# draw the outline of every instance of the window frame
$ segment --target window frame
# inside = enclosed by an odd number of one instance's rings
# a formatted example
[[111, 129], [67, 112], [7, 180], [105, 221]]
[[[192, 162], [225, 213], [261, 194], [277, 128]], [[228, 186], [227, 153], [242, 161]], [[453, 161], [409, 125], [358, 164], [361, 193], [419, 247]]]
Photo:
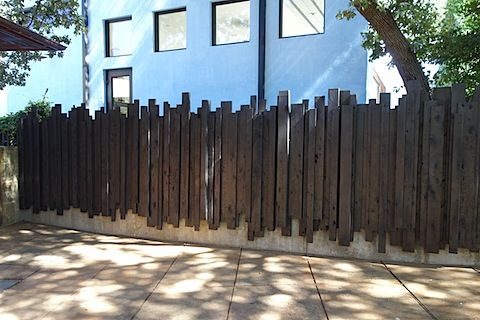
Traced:
[[323, 11], [324, 9], [323, 26], [323, 32], [305, 34], [286, 36], [282, 36], [283, 30], [283, 4], [284, 0], [279, 0], [279, 39], [284, 39], [300, 37], [315, 36], [325, 34], [326, 28], [325, 17], [326, 5], [326, 1], [328, 0], [324, 0]]
[[127, 16], [104, 20], [104, 37], [105, 57], [108, 58], [112, 58], [132, 55], [132, 53], [119, 55], [113, 55], [115, 56], [110, 55], [110, 29], [109, 27], [111, 23], [114, 23], [128, 21], [132, 21], [132, 16], [130, 15], [131, 16]]
[[113, 93], [112, 78], [115, 78], [125, 76], [130, 76], [130, 85], [129, 87], [130, 99], [129, 103], [132, 103], [133, 99], [133, 69], [130, 67], [126, 68], [108, 69], [104, 70], [105, 74], [105, 80], [106, 110], [109, 111], [113, 106]]
[[[187, 42], [186, 43], [185, 47], [183, 48], [160, 50], [160, 40], [159, 35], [160, 37], [159, 26], [158, 17], [161, 15], [181, 12], [185, 12], [185, 14], [187, 20], [187, 7], [179, 7], [181, 8], [177, 8], [171, 9], [158, 11], [154, 12], [154, 52], [166, 52], [173, 51], [186, 50], [187, 48]], [[188, 41], [188, 25], [186, 28], [185, 32], [186, 42], [187, 40]], [[186, 20], [187, 26], [189, 22]]]
[[[219, 6], [235, 3], [244, 2], [250, 2], [250, 6], [251, 4], [250, 0], [224, 0], [222, 1], [213, 1], [212, 4], [211, 12], [212, 18], [212, 38], [211, 40], [212, 46], [221, 46], [228, 45], [245, 43], [249, 43], [251, 40], [250, 34], [249, 36], [249, 40], [245, 41], [239, 41], [226, 43], [218, 44], [216, 42], [216, 36], [217, 32], [216, 27], [216, 8]], [[250, 29], [251, 24], [249, 24], [249, 32], [251, 32], [251, 27]], [[249, 14], [249, 22], [251, 22], [251, 17]]]

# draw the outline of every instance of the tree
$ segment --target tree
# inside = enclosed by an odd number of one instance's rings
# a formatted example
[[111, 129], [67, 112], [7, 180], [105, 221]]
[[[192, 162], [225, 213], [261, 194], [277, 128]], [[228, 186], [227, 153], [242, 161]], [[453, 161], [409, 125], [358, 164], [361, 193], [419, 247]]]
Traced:
[[436, 83], [440, 85], [449, 85], [453, 83], [461, 83], [465, 84], [468, 94], [473, 94], [475, 87], [480, 84], [480, 55], [478, 54], [480, 41], [480, 2], [477, 0], [449, 0], [447, 3], [445, 17], [442, 22], [441, 29], [436, 44], [432, 48], [432, 62], [437, 63], [440, 67], [434, 78]]
[[422, 63], [433, 63], [439, 65], [440, 69], [434, 78], [436, 85], [450, 85], [456, 82], [461, 82], [465, 84], [469, 93], [472, 93], [475, 87], [480, 81], [480, 58], [478, 54], [478, 43], [480, 43], [480, 2], [476, 0], [448, 0], [445, 15], [440, 15], [434, 2], [430, 0], [350, 0], [350, 8], [337, 14], [339, 18], [352, 19], [358, 11], [369, 23], [369, 29], [363, 33], [363, 46], [371, 51], [370, 59], [373, 60], [387, 54], [391, 54], [392, 62], [397, 68], [405, 84], [411, 80], [420, 80], [424, 89], [430, 90], [429, 76], [422, 67]]
[[428, 0], [351, 0], [349, 9], [338, 13], [339, 18], [352, 19], [358, 11], [369, 23], [369, 29], [363, 33], [363, 46], [371, 50], [370, 61], [389, 54], [392, 58], [392, 62], [397, 68], [404, 83], [413, 80], [420, 80], [424, 90], [429, 91], [430, 87], [428, 78], [424, 71], [421, 63], [429, 60], [430, 53], [426, 46], [434, 42], [438, 25], [438, 14], [434, 5]]
[[[79, 12], [79, 4], [78, 0], [36, 0], [32, 7], [25, 7], [25, 0], [0, 0], [0, 15], [7, 19], [26, 27], [49, 39], [67, 46], [71, 43], [71, 38], [69, 30], [73, 28], [73, 35], [80, 35], [84, 29], [84, 20], [82, 16]], [[63, 52], [50, 52], [46, 54], [38, 51], [21, 51], [19, 52], [0, 52], [0, 90], [8, 85], [23, 86], [30, 72], [32, 63], [47, 57], [63, 57]]]

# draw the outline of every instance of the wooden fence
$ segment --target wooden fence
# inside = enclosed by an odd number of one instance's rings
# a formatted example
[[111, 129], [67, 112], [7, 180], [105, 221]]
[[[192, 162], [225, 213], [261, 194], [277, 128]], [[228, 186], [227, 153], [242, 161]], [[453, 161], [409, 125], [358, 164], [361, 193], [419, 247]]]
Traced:
[[221, 107], [212, 111], [208, 101], [204, 101], [196, 113], [192, 113], [188, 93], [182, 95], [182, 104], [173, 109], [166, 101], [161, 114], [154, 100], [149, 100], [148, 107], [139, 107], [138, 101], [128, 106], [128, 118], [118, 111], [95, 111], [94, 120], [84, 106], [73, 108], [68, 114], [62, 114], [60, 105], [55, 106], [50, 118], [41, 122], [32, 114], [22, 120], [18, 131], [21, 209], [32, 209], [35, 214], [49, 209], [61, 214], [70, 207], [79, 208], [90, 216], [101, 215], [123, 219], [129, 210], [146, 217], [148, 226], [161, 229], [165, 223], [178, 227], [182, 221], [199, 231], [201, 220], [207, 221], [210, 229], [216, 229], [224, 222], [229, 229], [234, 229], [244, 222], [248, 223], [248, 238], [262, 237], [265, 230], [280, 229], [283, 236], [292, 235], [292, 219], [299, 220], [299, 234], [312, 243], [315, 232], [328, 232], [330, 240], [347, 247], [353, 239], [354, 232], [363, 231], [368, 242], [378, 237], [378, 252], [385, 252], [387, 242], [411, 252], [418, 246], [433, 254], [447, 247], [453, 253], [462, 248], [478, 251], [480, 243], [479, 187], [480, 165], [480, 134], [479, 89], [471, 101], [466, 101], [463, 86], [436, 89], [430, 98], [411, 82], [408, 95], [401, 99], [397, 108], [390, 109], [390, 96], [383, 93], [379, 103], [357, 104], [356, 97], [347, 91], [329, 90], [327, 100], [319, 96], [312, 107], [307, 102], [290, 105], [288, 92], [280, 92], [277, 105], [267, 109], [265, 102], [252, 97], [250, 104], [232, 113], [232, 102], [222, 102]]

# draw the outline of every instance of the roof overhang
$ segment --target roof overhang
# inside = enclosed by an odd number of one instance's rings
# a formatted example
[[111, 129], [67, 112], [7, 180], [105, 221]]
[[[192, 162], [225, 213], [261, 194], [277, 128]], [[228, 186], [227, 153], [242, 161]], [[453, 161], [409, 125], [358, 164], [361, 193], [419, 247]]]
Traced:
[[60, 44], [50, 40], [22, 26], [12, 22], [4, 18], [0, 17], [0, 51], [61, 51], [66, 49], [66, 47]]

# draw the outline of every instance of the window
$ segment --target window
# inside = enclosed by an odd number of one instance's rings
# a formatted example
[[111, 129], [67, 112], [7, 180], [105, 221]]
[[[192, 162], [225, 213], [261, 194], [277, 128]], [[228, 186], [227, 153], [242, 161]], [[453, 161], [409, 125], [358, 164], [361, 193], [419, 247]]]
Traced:
[[133, 69], [129, 68], [124, 69], [106, 70], [106, 84], [107, 106], [108, 109], [113, 108], [111, 109], [119, 108], [122, 113], [127, 114], [128, 108], [128, 103], [132, 103], [132, 70]]
[[280, 0], [280, 37], [288, 37], [306, 35], [319, 34], [324, 32], [324, 0]]
[[155, 51], [164, 51], [182, 49], [186, 49], [186, 8], [155, 13]]
[[131, 16], [126, 18], [122, 18], [111, 20], [105, 21], [106, 51], [106, 57], [112, 57], [128, 55], [132, 54], [132, 25]]
[[223, 1], [219, 2], [213, 3], [212, 7], [213, 29], [212, 41], [214, 45], [218, 45], [244, 42], [248, 42], [250, 38], [250, 1]]

